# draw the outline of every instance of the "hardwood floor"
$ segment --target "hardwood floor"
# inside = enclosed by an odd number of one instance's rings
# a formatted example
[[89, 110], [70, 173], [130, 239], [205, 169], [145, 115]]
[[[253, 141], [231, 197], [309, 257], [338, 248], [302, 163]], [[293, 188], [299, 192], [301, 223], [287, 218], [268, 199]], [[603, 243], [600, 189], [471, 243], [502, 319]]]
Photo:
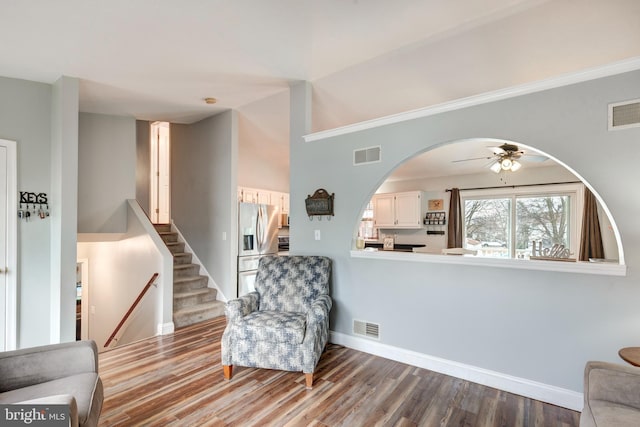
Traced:
[[153, 338], [102, 353], [99, 358], [101, 376], [105, 389], [105, 398], [100, 420], [101, 426], [361, 426], [537, 426], [578, 426], [579, 413], [462, 380], [335, 345], [329, 344], [317, 368], [313, 390], [305, 390], [303, 373], [235, 367], [232, 381], [224, 381], [220, 359], [220, 340], [225, 324], [225, 316], [180, 329], [171, 335]]

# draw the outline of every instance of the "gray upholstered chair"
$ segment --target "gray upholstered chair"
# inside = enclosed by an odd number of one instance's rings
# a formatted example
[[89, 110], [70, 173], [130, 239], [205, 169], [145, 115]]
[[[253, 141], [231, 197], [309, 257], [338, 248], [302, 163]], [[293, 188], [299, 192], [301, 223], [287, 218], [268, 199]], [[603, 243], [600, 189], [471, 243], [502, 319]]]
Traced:
[[331, 274], [331, 259], [319, 256], [267, 256], [260, 259], [255, 284], [255, 291], [227, 303], [226, 307], [227, 325], [221, 341], [222, 362], [225, 379], [231, 379], [233, 365], [291, 371], [301, 371], [306, 375], [306, 387], [311, 389], [313, 382], [313, 373], [328, 340], [329, 328], [329, 313], [332, 303], [329, 293], [329, 282]]
[[70, 426], [97, 426], [103, 402], [103, 386], [98, 374], [98, 356], [96, 344], [92, 341], [77, 341], [29, 348], [0, 353], [0, 404], [65, 404], [70, 406]]
[[586, 363], [584, 383], [584, 407], [580, 419], [580, 427], [632, 427], [640, 426], [640, 368], [604, 362], [591, 362]]

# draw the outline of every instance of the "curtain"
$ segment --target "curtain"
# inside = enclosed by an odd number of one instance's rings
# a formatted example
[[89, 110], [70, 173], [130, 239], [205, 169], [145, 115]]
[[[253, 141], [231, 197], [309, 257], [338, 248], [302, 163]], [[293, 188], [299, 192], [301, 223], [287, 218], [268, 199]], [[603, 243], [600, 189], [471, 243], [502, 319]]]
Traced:
[[585, 188], [584, 193], [584, 208], [580, 248], [579, 260], [583, 261], [587, 261], [591, 258], [604, 258], [604, 253], [597, 209], [597, 202], [595, 197], [589, 189]]
[[458, 188], [452, 188], [450, 191], [451, 194], [450, 199], [448, 219], [448, 231], [447, 248], [463, 248], [462, 223], [462, 212], [460, 200], [460, 192]]

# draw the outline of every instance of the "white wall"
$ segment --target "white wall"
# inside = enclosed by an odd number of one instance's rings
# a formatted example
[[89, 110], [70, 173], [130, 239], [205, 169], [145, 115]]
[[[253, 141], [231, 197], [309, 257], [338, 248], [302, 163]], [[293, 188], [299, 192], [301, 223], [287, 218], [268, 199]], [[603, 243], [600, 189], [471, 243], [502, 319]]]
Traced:
[[[292, 142], [291, 177], [292, 218], [291, 239], [292, 252], [326, 255], [334, 260], [332, 292], [335, 303], [332, 312], [331, 330], [351, 336], [353, 318], [381, 324], [381, 344], [436, 357], [572, 391], [582, 391], [584, 362], [592, 359], [620, 362], [616, 352], [622, 347], [637, 345], [640, 334], [640, 312], [637, 307], [640, 291], [637, 269], [640, 264], [640, 230], [637, 226], [640, 200], [633, 187], [640, 179], [636, 156], [617, 153], [636, 153], [640, 128], [611, 132], [607, 130], [607, 103], [640, 98], [640, 70], [619, 75], [553, 89], [305, 143]], [[501, 268], [350, 258], [353, 232], [364, 204], [393, 169], [408, 157], [442, 143], [476, 137], [504, 139], [540, 149], [565, 163], [593, 186], [610, 210], [622, 236], [628, 272], [626, 277], [516, 270]], [[308, 221], [302, 207], [304, 198], [319, 187], [335, 193], [335, 217], [330, 221]], [[352, 167], [352, 150], [375, 145], [382, 146], [382, 162], [365, 166]], [[321, 230], [322, 240], [314, 240], [314, 230]]]
[[77, 228], [79, 233], [104, 233], [125, 232], [127, 224], [127, 207], [126, 200], [136, 198], [136, 122], [134, 118], [85, 113], [81, 113], [79, 119], [78, 176], [78, 217]]
[[235, 112], [228, 111], [190, 125], [171, 124], [171, 187], [172, 191], [171, 206], [172, 217], [175, 223], [222, 293], [221, 299], [229, 298], [236, 295], [237, 247], [237, 185], [236, 177], [237, 147], [237, 121]]
[[151, 154], [150, 145], [150, 126], [151, 122], [138, 120], [136, 123], [136, 199], [144, 211], [149, 217], [150, 203], [150, 169]]
[[289, 189], [289, 91], [285, 91], [239, 108], [237, 112], [238, 118], [238, 185], [288, 193]]
[[[104, 345], [122, 318], [154, 273], [160, 273], [155, 287], [151, 287], [118, 337], [117, 346], [153, 336], [161, 331], [162, 326], [171, 322], [172, 313], [173, 261], [168, 249], [160, 242], [155, 242], [150, 233], [151, 227], [138, 207], [127, 204], [128, 223], [126, 232], [121, 234], [97, 233], [80, 234], [77, 245], [78, 259], [88, 259], [88, 283], [83, 291], [88, 292], [89, 316], [88, 328], [89, 338], [95, 340], [100, 351], [104, 351]], [[136, 208], [140, 212], [137, 216], [132, 208]]]

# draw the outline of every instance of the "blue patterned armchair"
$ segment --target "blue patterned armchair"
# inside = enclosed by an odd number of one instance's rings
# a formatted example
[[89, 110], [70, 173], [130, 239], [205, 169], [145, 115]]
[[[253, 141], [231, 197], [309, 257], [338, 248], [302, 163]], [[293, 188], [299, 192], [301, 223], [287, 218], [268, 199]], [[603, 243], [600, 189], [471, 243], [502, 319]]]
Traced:
[[306, 387], [311, 389], [313, 382], [313, 373], [328, 340], [329, 328], [329, 313], [332, 303], [329, 293], [329, 281], [331, 274], [331, 259], [319, 256], [264, 256], [260, 261], [255, 283], [255, 291], [227, 303], [226, 307], [227, 325], [221, 341], [221, 356], [225, 379], [231, 379], [233, 365], [291, 371], [301, 371], [306, 375]]

